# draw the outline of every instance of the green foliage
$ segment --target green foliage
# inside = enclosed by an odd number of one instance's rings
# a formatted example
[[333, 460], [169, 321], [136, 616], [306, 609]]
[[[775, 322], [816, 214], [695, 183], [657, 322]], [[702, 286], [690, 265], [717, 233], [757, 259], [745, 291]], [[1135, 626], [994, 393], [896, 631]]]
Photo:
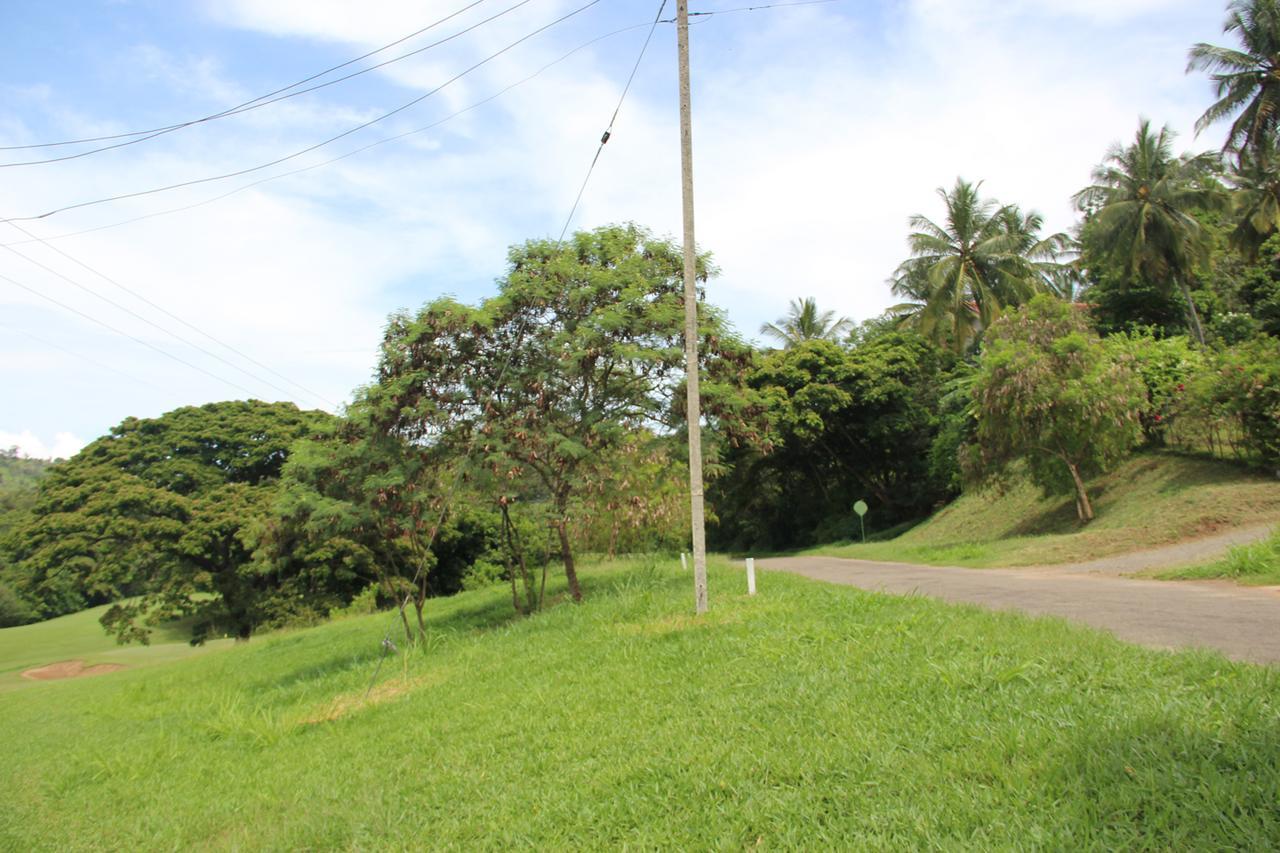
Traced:
[[1175, 429], [1177, 420], [1186, 408], [1187, 387], [1204, 367], [1205, 361], [1203, 351], [1194, 347], [1186, 336], [1159, 338], [1149, 329], [1113, 335], [1105, 339], [1105, 346], [1115, 357], [1127, 359], [1145, 386], [1145, 403], [1139, 412], [1144, 442], [1149, 448], [1167, 445], [1169, 436]]
[[5, 549], [19, 592], [33, 601], [44, 618], [128, 597], [104, 615], [104, 623], [122, 640], [146, 640], [152, 623], [182, 615], [194, 616], [193, 641], [225, 630], [245, 637], [258, 625], [276, 623], [302, 608], [298, 592], [285, 593], [289, 579], [254, 570], [249, 530], [267, 511], [274, 486], [291, 444], [327, 420], [322, 413], [300, 411], [291, 405], [246, 401], [182, 408], [155, 419], [129, 419], [67, 461], [53, 467], [42, 481], [31, 513], [5, 538]]
[[0, 581], [0, 629], [25, 624], [35, 620], [36, 614], [34, 607], [27, 601], [21, 597], [6, 583]]
[[782, 344], [784, 348], [789, 348], [803, 341], [819, 339], [837, 341], [851, 330], [853, 324], [848, 318], [835, 316], [835, 312], [830, 310], [820, 312], [813, 297], [800, 300], [791, 300], [788, 314], [774, 323], [766, 323], [761, 326], [760, 333]]
[[1201, 132], [1216, 122], [1235, 116], [1227, 136], [1226, 149], [1241, 153], [1263, 147], [1274, 140], [1280, 121], [1280, 19], [1280, 5], [1274, 0], [1232, 0], [1228, 6], [1228, 17], [1223, 27], [1224, 34], [1235, 33], [1241, 43], [1238, 49], [1199, 43], [1189, 51], [1188, 71], [1197, 70], [1207, 71], [1215, 85], [1217, 99], [1196, 122], [1196, 131]]
[[1017, 311], [1006, 315], [990, 331], [973, 392], [977, 408], [978, 474], [988, 477], [1004, 473], [1012, 463], [1021, 461], [1034, 482], [1049, 493], [1075, 490], [1080, 521], [1089, 521], [1094, 516], [1083, 480], [1122, 459], [1140, 439], [1139, 413], [1145, 404], [1145, 388], [1128, 359], [1102, 348], [1079, 310], [1043, 295]]
[[912, 256], [899, 266], [891, 283], [895, 294], [912, 300], [889, 310], [903, 322], [937, 343], [960, 353], [971, 347], [1005, 307], [1019, 305], [1040, 292], [1062, 292], [1070, 270], [1058, 261], [1073, 248], [1069, 236], [1060, 233], [1041, 238], [1042, 217], [1034, 212], [1025, 214], [1015, 205], [1000, 206], [993, 200], [980, 198], [980, 186], [958, 179], [953, 190], [937, 189], [947, 212], [942, 226], [921, 215], [912, 216], [910, 226], [916, 229], [908, 238]]
[[[1256, 321], [1260, 330], [1274, 337], [1280, 337], [1280, 234], [1270, 238], [1262, 245], [1258, 262], [1245, 269], [1240, 290], [1240, 297], [1244, 306]], [[1238, 343], [1229, 339], [1228, 343]]]
[[785, 547], [810, 542], [833, 526], [857, 525], [849, 509], [860, 497], [873, 505], [876, 525], [888, 526], [923, 514], [946, 493], [946, 485], [933, 482], [928, 475], [928, 457], [936, 426], [935, 409], [948, 358], [929, 342], [915, 333], [890, 331], [849, 350], [827, 341], [811, 341], [765, 355], [749, 378], [750, 387], [766, 407], [770, 418], [769, 449], [746, 445], [732, 449], [725, 459], [732, 472], [713, 483], [708, 497], [720, 520], [711, 537], [721, 547]]
[[1157, 573], [1155, 577], [1168, 580], [1191, 579], [1225, 578], [1250, 585], [1280, 585], [1280, 527], [1269, 537], [1259, 542], [1233, 547], [1223, 559], [1204, 565], [1175, 569]]
[[1113, 145], [1092, 176], [1094, 184], [1076, 193], [1074, 200], [1087, 219], [1082, 234], [1081, 263], [1094, 272], [1094, 281], [1110, 273], [1120, 285], [1136, 282], [1170, 291], [1177, 288], [1185, 302], [1192, 331], [1202, 344], [1205, 339], [1190, 287], [1196, 272], [1208, 265], [1213, 244], [1212, 235], [1196, 217], [1195, 213], [1223, 209], [1228, 201], [1225, 191], [1213, 178], [1220, 166], [1216, 154], [1173, 156], [1173, 133], [1166, 127], [1155, 133], [1143, 118], [1131, 146]]
[[385, 616], [349, 619], [207, 654], [178, 664], [14, 691], [0, 703], [0, 727], [6, 735], [0, 837], [9, 849], [398, 849], [413, 843], [447, 849], [972, 849], [1208, 850], [1269, 848], [1280, 833], [1274, 793], [1280, 784], [1280, 682], [1274, 669], [1229, 662], [1214, 654], [1148, 651], [1064, 622], [946, 605], [926, 598], [886, 596], [769, 573], [754, 598], [742, 594], [742, 568], [711, 562], [712, 610], [697, 620], [690, 615], [689, 577], [671, 560], [583, 570], [589, 600], [582, 607], [552, 607], [536, 619], [514, 620], [501, 588], [430, 601], [431, 648], [391, 659], [366, 700]]
[[[499, 294], [474, 309], [446, 299], [431, 302], [415, 315], [393, 315], [385, 335], [377, 382], [366, 394], [377, 427], [387, 434], [457, 453], [478, 451], [483, 489], [495, 500], [547, 501], [572, 595], [579, 597], [570, 538], [571, 508], [579, 493], [616, 475], [609, 467], [611, 454], [640, 429], [672, 426], [680, 411], [678, 388], [683, 375], [683, 263], [681, 250], [632, 224], [576, 233], [568, 243], [533, 240], [510, 250], [508, 274], [499, 282]], [[700, 305], [700, 346], [708, 376], [702, 391], [709, 416], [731, 426], [750, 408], [732, 392], [750, 361], [750, 350], [729, 335], [718, 312]], [[711, 271], [705, 258], [700, 265], [703, 278]]]
[[1199, 441], [1207, 444], [1210, 451], [1224, 456], [1226, 452], [1257, 465], [1280, 469], [1280, 338], [1262, 337], [1217, 352], [1192, 385], [1188, 407], [1197, 423]]

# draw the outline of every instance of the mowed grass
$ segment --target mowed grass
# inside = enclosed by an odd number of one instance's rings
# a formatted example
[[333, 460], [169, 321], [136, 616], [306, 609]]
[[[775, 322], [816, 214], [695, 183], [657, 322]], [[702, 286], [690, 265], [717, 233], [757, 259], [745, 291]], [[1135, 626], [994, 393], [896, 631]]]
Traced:
[[1223, 559], [1212, 563], [1152, 573], [1155, 578], [1169, 580], [1226, 578], [1247, 585], [1280, 585], [1280, 527], [1267, 539], [1247, 545], [1233, 547]]
[[767, 572], [754, 599], [742, 595], [742, 572], [719, 561], [711, 566], [711, 614], [694, 618], [690, 576], [670, 562], [628, 563], [588, 572], [586, 604], [563, 603], [531, 619], [511, 620], [508, 591], [494, 588], [431, 604], [432, 637], [425, 647], [388, 659], [367, 702], [387, 613], [271, 636], [191, 660], [0, 695], [6, 755], [0, 766], [0, 849], [342, 849], [499, 848], [829, 849], [834, 848], [1264, 849], [1280, 843], [1280, 670], [1231, 663], [1214, 654], [1151, 652], [1057, 621], [990, 613], [914, 597], [889, 597]]
[[48, 664], [78, 659], [89, 665], [108, 663], [134, 668], [181, 659], [227, 645], [232, 641], [214, 641], [202, 647], [189, 646], [190, 625], [184, 621], [158, 626], [153, 632], [150, 646], [120, 646], [102, 629], [99, 619], [109, 606], [104, 605], [39, 623], [0, 630], [0, 692], [31, 686], [36, 683], [21, 676], [22, 671]]
[[922, 523], [889, 542], [839, 542], [807, 549], [804, 553], [939, 565], [996, 567], [1084, 561], [1204, 536], [1235, 527], [1280, 521], [1280, 480], [1220, 461], [1158, 453], [1137, 454], [1112, 472], [1089, 482], [1096, 519], [1083, 528], [1078, 522], [1072, 496], [1045, 497], [1033, 486], [1023, 481], [1002, 492], [987, 490], [964, 495]]

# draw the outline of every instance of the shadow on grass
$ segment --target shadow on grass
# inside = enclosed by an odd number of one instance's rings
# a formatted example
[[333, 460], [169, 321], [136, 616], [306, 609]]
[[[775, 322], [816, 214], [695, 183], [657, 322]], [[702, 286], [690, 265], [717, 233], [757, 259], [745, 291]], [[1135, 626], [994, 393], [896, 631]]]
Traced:
[[[1051, 767], [1046, 794], [1058, 800], [1067, 792], [1076, 797], [1085, 792], [1077, 814], [1082, 836], [1109, 848], [1168, 849], [1272, 849], [1280, 835], [1280, 810], [1275, 799], [1280, 788], [1280, 722], [1256, 706], [1235, 709], [1226, 721], [1187, 722], [1149, 714], [1116, 727], [1090, 732], [1068, 743]], [[1186, 815], [1213, 816], [1213, 820], [1186, 820]]]

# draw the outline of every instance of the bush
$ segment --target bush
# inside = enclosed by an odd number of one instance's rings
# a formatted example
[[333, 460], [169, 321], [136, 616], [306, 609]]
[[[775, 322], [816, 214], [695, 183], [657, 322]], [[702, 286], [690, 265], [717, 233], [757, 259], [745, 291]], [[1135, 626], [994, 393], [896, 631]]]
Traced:
[[1114, 357], [1127, 357], [1145, 387], [1146, 405], [1138, 412], [1145, 445], [1155, 447], [1164, 446], [1173, 434], [1177, 417], [1184, 410], [1188, 384], [1204, 369], [1205, 359], [1202, 351], [1194, 348], [1187, 336], [1157, 337], [1153, 329], [1149, 328], [1111, 335], [1104, 343]]
[[0, 583], [0, 628], [11, 627], [29, 623], [36, 620], [37, 616], [35, 609], [15, 592], [6, 584]]
[[1264, 336], [1218, 352], [1207, 369], [1203, 370], [1193, 384], [1190, 405], [1202, 425], [1203, 433], [1211, 451], [1219, 455], [1231, 454], [1253, 464], [1280, 470], [1280, 340]]

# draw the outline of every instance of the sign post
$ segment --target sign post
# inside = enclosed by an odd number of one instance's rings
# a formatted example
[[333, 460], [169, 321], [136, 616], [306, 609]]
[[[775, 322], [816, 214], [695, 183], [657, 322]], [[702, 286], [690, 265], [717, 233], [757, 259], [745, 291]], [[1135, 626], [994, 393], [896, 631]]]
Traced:
[[862, 542], [866, 542], [865, 533], [865, 515], [868, 510], [868, 506], [864, 500], [859, 500], [854, 503], [853, 509], [860, 519]]

